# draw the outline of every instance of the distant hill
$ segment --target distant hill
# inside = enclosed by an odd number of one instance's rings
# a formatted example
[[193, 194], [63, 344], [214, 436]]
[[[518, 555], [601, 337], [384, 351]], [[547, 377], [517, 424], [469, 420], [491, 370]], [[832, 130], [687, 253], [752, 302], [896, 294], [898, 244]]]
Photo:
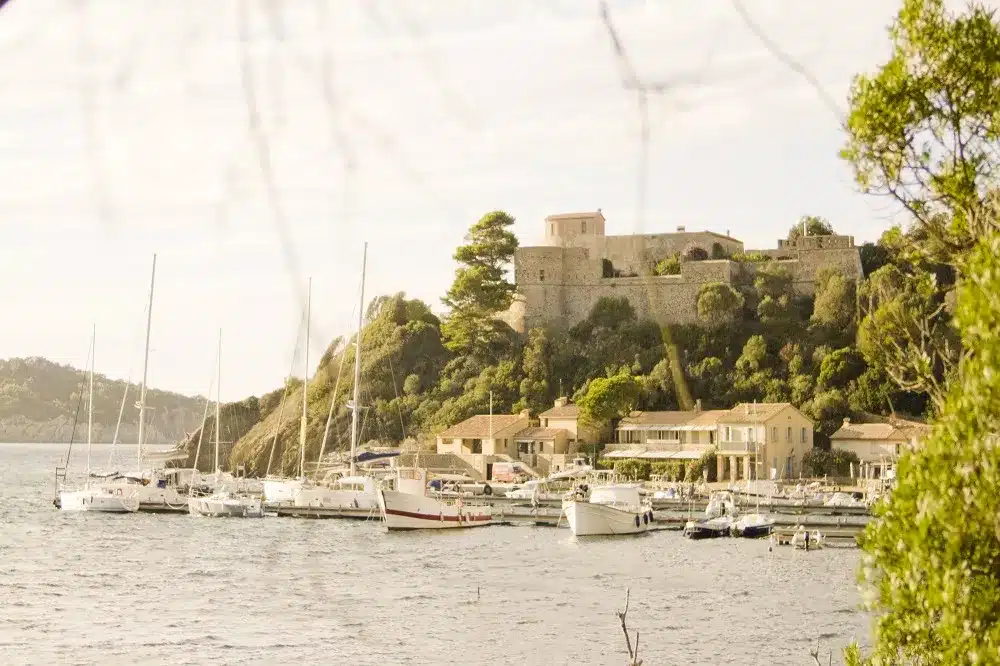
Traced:
[[[68, 442], [73, 430], [74, 417], [79, 405], [79, 418], [74, 441], [85, 441], [87, 435], [86, 372], [67, 365], [61, 365], [39, 357], [0, 360], [0, 442]], [[171, 444], [184, 440], [186, 435], [200, 427], [204, 408], [204, 399], [153, 389], [147, 389], [147, 405], [153, 409], [149, 414], [147, 444]], [[124, 381], [113, 379], [94, 373], [94, 442], [112, 442], [126, 385]], [[138, 411], [135, 406], [138, 396], [138, 387], [133, 384], [129, 389], [118, 440], [123, 443], [136, 443], [138, 435]]]

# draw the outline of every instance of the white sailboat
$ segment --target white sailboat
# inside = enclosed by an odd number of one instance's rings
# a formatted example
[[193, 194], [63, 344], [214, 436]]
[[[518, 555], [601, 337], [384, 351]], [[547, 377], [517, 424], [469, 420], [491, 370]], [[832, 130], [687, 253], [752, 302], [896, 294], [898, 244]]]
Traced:
[[84, 511], [114, 513], [132, 513], [138, 511], [139, 501], [134, 493], [125, 494], [121, 489], [110, 489], [91, 483], [92, 436], [93, 426], [93, 385], [96, 326], [91, 338], [89, 373], [86, 480], [82, 489], [59, 492], [59, 508], [65, 511]]
[[[139, 411], [139, 418], [137, 456], [137, 469], [102, 483], [102, 487], [116, 494], [120, 491], [123, 495], [134, 494], [139, 498], [139, 511], [164, 512], [183, 511], [186, 505], [186, 497], [179, 492], [177, 485], [177, 475], [184, 470], [166, 468], [161, 465], [169, 460], [187, 456], [183, 453], [169, 452], [165, 455], [145, 453], [146, 424], [148, 407], [146, 401], [153, 301], [155, 284], [156, 262], [156, 254], [153, 254], [151, 277], [147, 309], [143, 373], [139, 401], [135, 404]], [[151, 464], [150, 468], [144, 467]]]
[[[262, 480], [264, 499], [268, 505], [293, 503], [297, 494], [303, 486], [305, 481], [304, 466], [308, 387], [309, 383], [309, 363], [308, 359], [311, 315], [311, 277], [308, 282], [305, 321], [306, 333], [305, 340], [303, 374], [303, 398], [299, 440], [300, 456], [299, 475], [295, 478], [268, 475]], [[279, 411], [277, 428], [280, 428], [284, 405], [284, 397]], [[272, 443], [271, 456], [277, 442], [278, 432], [276, 428]], [[268, 468], [271, 468], [269, 459]]]
[[[260, 497], [238, 492], [235, 482], [223, 482], [218, 485], [216, 492], [207, 496], [189, 496], [187, 500], [190, 515], [218, 517], [264, 517], [263, 503]], [[221, 394], [221, 363], [222, 333], [220, 329], [219, 334], [216, 386], [217, 396], [215, 414], [214, 443], [214, 456], [215, 478], [222, 479], [223, 475], [219, 460], [221, 423], [220, 416]]]
[[589, 536], [634, 534], [646, 532], [653, 520], [652, 506], [641, 498], [639, 484], [615, 484], [592, 488], [589, 500], [585, 502], [574, 496], [563, 501], [563, 509], [572, 532], [576, 536]]
[[[362, 266], [362, 275], [358, 307], [358, 316], [355, 349], [353, 388], [353, 399], [348, 405], [352, 412], [350, 462], [349, 474], [334, 480], [330, 485], [305, 483], [293, 492], [293, 502], [295, 507], [317, 507], [347, 509], [355, 509], [362, 512], [372, 512], [378, 508], [377, 490], [374, 478], [357, 474], [356, 461], [359, 429], [361, 361], [367, 243], [364, 243]], [[300, 448], [303, 453], [303, 457], [300, 469], [304, 468], [305, 434], [305, 415], [306, 405], [304, 400], [303, 407], [303, 422], [301, 431]], [[336, 389], [331, 400], [336, 399]]]
[[492, 524], [492, 507], [487, 504], [468, 504], [460, 497], [451, 502], [447, 502], [438, 497], [427, 495], [427, 471], [418, 467], [400, 468], [396, 469], [395, 490], [378, 488], [377, 495], [380, 510], [388, 530], [439, 529], [449, 529], [478, 527]]

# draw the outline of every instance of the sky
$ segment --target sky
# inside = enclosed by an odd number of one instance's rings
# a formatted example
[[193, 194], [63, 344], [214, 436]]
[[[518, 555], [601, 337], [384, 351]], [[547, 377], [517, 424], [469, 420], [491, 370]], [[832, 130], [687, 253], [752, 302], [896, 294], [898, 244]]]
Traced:
[[[609, 234], [668, 232], [677, 226], [731, 233], [751, 248], [772, 246], [802, 214], [822, 215], [860, 245], [899, 220], [885, 201], [858, 193], [848, 166], [836, 155], [844, 140], [837, 119], [816, 89], [769, 52], [727, 0], [621, 0], [609, 3], [611, 17], [641, 80], [667, 86], [650, 99], [649, 168], [642, 179], [636, 95], [623, 87], [621, 71], [595, 0], [365, 0], [14, 0], [0, 14], [0, 203], [0, 312], [0, 358], [34, 355], [84, 368], [92, 325], [96, 327], [96, 369], [115, 378], [139, 378], [152, 256], [157, 254], [149, 378], [151, 387], [205, 395], [214, 376], [218, 330], [223, 330], [221, 399], [234, 400], [276, 388], [290, 371], [304, 372], [300, 341], [307, 282], [311, 277], [310, 368], [334, 337], [354, 330], [363, 248], [367, 241], [366, 298], [403, 291], [443, 311], [439, 300], [454, 276], [453, 253], [470, 225], [489, 210], [502, 209], [516, 217], [515, 231], [525, 246], [540, 242], [546, 214], [603, 209]], [[844, 107], [852, 75], [875, 69], [889, 54], [887, 30], [899, 0], [842, 0], [835, 4], [779, 0], [744, 0], [743, 6], [769, 37], [817, 78], [825, 92]]]

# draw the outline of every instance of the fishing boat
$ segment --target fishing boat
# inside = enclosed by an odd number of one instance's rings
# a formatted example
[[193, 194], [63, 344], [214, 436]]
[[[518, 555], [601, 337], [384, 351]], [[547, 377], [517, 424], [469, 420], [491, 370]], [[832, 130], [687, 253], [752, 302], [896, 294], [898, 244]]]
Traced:
[[74, 490], [64, 490], [58, 493], [57, 506], [64, 511], [82, 511], [112, 513], [133, 513], [138, 510], [139, 500], [134, 493], [125, 494], [121, 489], [111, 489], [92, 482], [91, 461], [92, 457], [93, 409], [94, 389], [93, 385], [96, 326], [92, 335], [89, 353], [88, 392], [88, 414], [86, 462], [86, 479], [82, 488]]
[[[429, 495], [427, 491], [427, 471], [418, 467], [396, 467], [395, 490], [380, 487], [377, 491], [379, 509], [388, 530], [441, 529], [453, 529], [478, 527], [492, 524], [492, 507], [486, 504], [467, 503], [461, 496], [451, 501]], [[436, 475], [442, 480], [449, 480], [447, 475]]]
[[595, 487], [591, 489], [589, 499], [585, 501], [581, 498], [574, 496], [564, 500], [563, 509], [572, 532], [576, 536], [622, 535], [646, 532], [653, 521], [653, 512], [650, 502], [642, 500], [639, 484], [616, 484]]
[[[187, 499], [189, 514], [197, 516], [255, 518], [264, 516], [263, 502], [261, 497], [239, 492], [234, 479], [233, 483], [222, 483], [212, 494], [205, 496], [196, 496], [192, 493]], [[215, 411], [214, 438], [214, 462], [217, 478], [222, 478], [219, 456], [221, 423], [220, 416], [221, 392], [221, 363], [222, 333], [220, 329], [219, 336], [218, 357], [216, 385], [217, 396]]]

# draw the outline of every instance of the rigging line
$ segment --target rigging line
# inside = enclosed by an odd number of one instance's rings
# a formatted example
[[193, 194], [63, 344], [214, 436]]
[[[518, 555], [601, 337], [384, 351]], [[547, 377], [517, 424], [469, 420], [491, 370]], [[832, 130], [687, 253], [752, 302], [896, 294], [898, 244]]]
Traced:
[[[207, 422], [209, 408], [212, 402], [211, 397], [212, 392], [215, 387], [215, 381], [216, 373], [213, 369], [209, 387], [205, 399], [205, 403], [202, 422], [199, 433], [194, 460], [195, 473], [199, 472], [201, 450], [203, 442], [205, 429]], [[189, 497], [192, 495], [193, 491], [193, 479], [189, 486]], [[218, 360], [218, 351], [216, 354], [216, 362], [213, 366], [217, 364]]]
[[767, 50], [780, 62], [806, 80], [818, 94], [821, 100], [833, 114], [842, 128], [845, 126], [845, 112], [825, 89], [817, 78], [803, 65], [797, 61], [764, 32], [760, 25], [755, 22], [740, 0], [731, 0], [732, 6], [748, 29], [752, 32]]
[[[64, 464], [64, 468], [68, 468], [70, 457], [75, 436], [76, 429], [83, 400], [83, 388], [87, 379], [87, 371], [84, 370], [79, 387], [79, 397], [68, 447]], [[86, 367], [89, 368], [91, 359], [92, 349], [92, 345], [88, 344], [88, 353], [86, 359]]]
[[271, 66], [268, 71], [276, 109], [275, 114], [275, 124], [280, 127], [285, 124], [284, 82], [283, 69], [280, 57], [285, 51], [287, 35], [281, 9], [284, 4], [268, 0], [263, 3], [265, 17], [271, 33], [279, 45], [276, 56], [270, 59]]
[[[281, 428], [285, 404], [289, 393], [290, 385], [290, 381], [293, 376], [304, 329], [304, 324], [306, 317], [305, 309], [303, 310], [299, 324], [296, 341], [291, 360], [289, 371], [285, 379], [283, 395], [280, 404], [266, 469], [265, 476], [269, 476], [277, 444], [278, 438]], [[282, 459], [284, 454], [284, 445], [282, 448]], [[280, 468], [283, 474], [283, 464]]]
[[[346, 353], [350, 339], [349, 337], [344, 343], [340, 353], [341, 357], [334, 388], [330, 400], [330, 405], [326, 422], [318, 460], [318, 464], [322, 462], [328, 439], [329, 431], [332, 420], [334, 408], [334, 404], [337, 399], [344, 366], [347, 354]], [[359, 306], [361, 291], [360, 280], [357, 292], [359, 297], [355, 302], [351, 315], [351, 320], [353, 320]], [[338, 428], [338, 443], [341, 442]]]
[[388, 357], [387, 359], [393, 386], [401, 429], [401, 441], [406, 440], [406, 431], [399, 398], [400, 398], [396, 383], [394, 371], [392, 366], [391, 357]]
[[[112, 470], [115, 466], [115, 455], [126, 403], [135, 366], [136, 356], [138, 348], [138, 342], [144, 330], [137, 327], [133, 332], [132, 342], [129, 347], [131, 349], [130, 362], [125, 388], [113, 438], [111, 449], [108, 460], [108, 468]], [[144, 321], [148, 305], [144, 304], [142, 315], [142, 320]]]

